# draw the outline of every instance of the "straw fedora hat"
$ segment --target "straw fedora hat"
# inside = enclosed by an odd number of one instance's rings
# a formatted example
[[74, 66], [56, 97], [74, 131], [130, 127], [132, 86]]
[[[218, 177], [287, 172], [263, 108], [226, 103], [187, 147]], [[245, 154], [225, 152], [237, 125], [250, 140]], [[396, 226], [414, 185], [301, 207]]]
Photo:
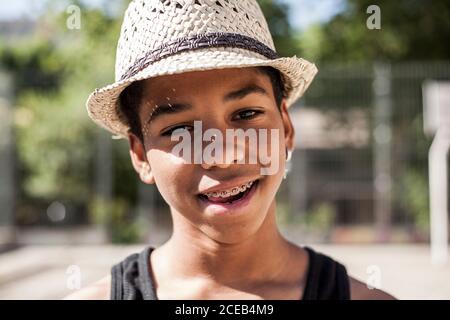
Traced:
[[285, 87], [286, 101], [288, 108], [306, 91], [317, 72], [316, 65], [296, 56], [290, 57], [280, 57], [277, 53], [265, 18], [256, 0], [134, 0], [129, 5], [125, 13], [117, 48], [115, 71], [115, 82], [91, 93], [87, 101], [88, 115], [98, 124], [121, 138], [127, 137], [129, 127], [119, 109], [119, 97], [121, 92], [133, 82], [158, 76], [193, 71], [227, 68], [263, 66], [270, 66], [279, 70]]

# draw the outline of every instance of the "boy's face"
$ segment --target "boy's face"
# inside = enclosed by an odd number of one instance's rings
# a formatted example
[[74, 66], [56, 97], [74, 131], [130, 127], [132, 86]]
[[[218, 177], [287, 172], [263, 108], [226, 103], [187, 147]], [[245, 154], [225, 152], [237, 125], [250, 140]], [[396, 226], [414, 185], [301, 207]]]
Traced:
[[[133, 134], [129, 135], [130, 153], [134, 167], [143, 182], [148, 184], [155, 183], [162, 196], [171, 208], [174, 223], [182, 223], [201, 231], [217, 241], [225, 243], [235, 243], [241, 241], [258, 230], [262, 224], [270, 208], [274, 208], [275, 195], [283, 178], [285, 166], [286, 148], [293, 149], [293, 128], [283, 99], [280, 111], [277, 107], [269, 77], [253, 68], [236, 68], [191, 72], [157, 77], [145, 81], [139, 113], [144, 139], [143, 143]], [[229, 156], [220, 161], [212, 163], [189, 161], [184, 157], [173, 153], [173, 149], [181, 140], [172, 141], [171, 135], [176, 128], [178, 132], [190, 133], [194, 145], [194, 121], [201, 121], [202, 131], [213, 128], [223, 136], [223, 154]], [[254, 145], [237, 146], [245, 149], [247, 155], [251, 152], [256, 152], [257, 161], [252, 163], [248, 157], [241, 163], [235, 163], [243, 160], [234, 149], [226, 146], [226, 129], [250, 129], [259, 132], [267, 130], [267, 143]], [[259, 156], [261, 152], [270, 155], [272, 161], [278, 161], [277, 170], [269, 175], [260, 174], [267, 163], [262, 164]], [[205, 150], [212, 141], [202, 141], [200, 145], [200, 153]], [[222, 198], [208, 191], [225, 191]], [[254, 182], [249, 188], [234, 189], [250, 182]], [[244, 88], [254, 88], [245, 92], [235, 93]], [[195, 154], [196, 146], [192, 146], [192, 154]], [[278, 131], [278, 137], [269, 133]]]

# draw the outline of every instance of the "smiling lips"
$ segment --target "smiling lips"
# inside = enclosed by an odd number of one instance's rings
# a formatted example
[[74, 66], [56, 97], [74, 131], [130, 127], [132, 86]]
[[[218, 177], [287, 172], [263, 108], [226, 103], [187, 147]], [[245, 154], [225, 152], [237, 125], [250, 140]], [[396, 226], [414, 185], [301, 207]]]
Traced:
[[255, 181], [250, 181], [248, 183], [224, 190], [205, 193], [200, 195], [202, 197], [206, 200], [211, 202], [218, 203], [230, 203], [237, 200], [241, 198], [250, 190], [253, 185]]

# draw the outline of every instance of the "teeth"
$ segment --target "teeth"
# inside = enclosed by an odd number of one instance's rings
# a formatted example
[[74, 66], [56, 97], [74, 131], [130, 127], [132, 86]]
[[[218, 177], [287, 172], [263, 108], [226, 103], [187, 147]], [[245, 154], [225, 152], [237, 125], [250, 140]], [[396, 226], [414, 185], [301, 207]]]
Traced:
[[247, 189], [251, 187], [254, 181], [251, 181], [246, 184], [239, 186], [231, 188], [232, 189], [225, 190], [218, 192], [217, 191], [213, 192], [206, 193], [203, 195], [206, 195], [208, 197], [218, 197], [225, 198], [236, 195], [247, 190]]

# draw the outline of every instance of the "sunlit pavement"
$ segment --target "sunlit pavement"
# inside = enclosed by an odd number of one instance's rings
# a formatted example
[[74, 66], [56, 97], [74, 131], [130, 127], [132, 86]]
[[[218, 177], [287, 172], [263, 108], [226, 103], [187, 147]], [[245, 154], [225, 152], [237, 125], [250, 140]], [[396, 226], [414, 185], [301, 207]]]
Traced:
[[[0, 299], [60, 299], [72, 291], [71, 287], [76, 286], [76, 275], [80, 273], [80, 283], [81, 287], [85, 286], [109, 273], [112, 265], [132, 253], [140, 251], [145, 245], [119, 246], [101, 245], [53, 246], [36, 245], [26, 246], [0, 254]], [[443, 267], [433, 267], [430, 262], [429, 247], [425, 245], [322, 245], [307, 244], [312, 248], [331, 256], [345, 265], [351, 275], [365, 282], [379, 274], [381, 288], [400, 299], [450, 299], [450, 262]]]

